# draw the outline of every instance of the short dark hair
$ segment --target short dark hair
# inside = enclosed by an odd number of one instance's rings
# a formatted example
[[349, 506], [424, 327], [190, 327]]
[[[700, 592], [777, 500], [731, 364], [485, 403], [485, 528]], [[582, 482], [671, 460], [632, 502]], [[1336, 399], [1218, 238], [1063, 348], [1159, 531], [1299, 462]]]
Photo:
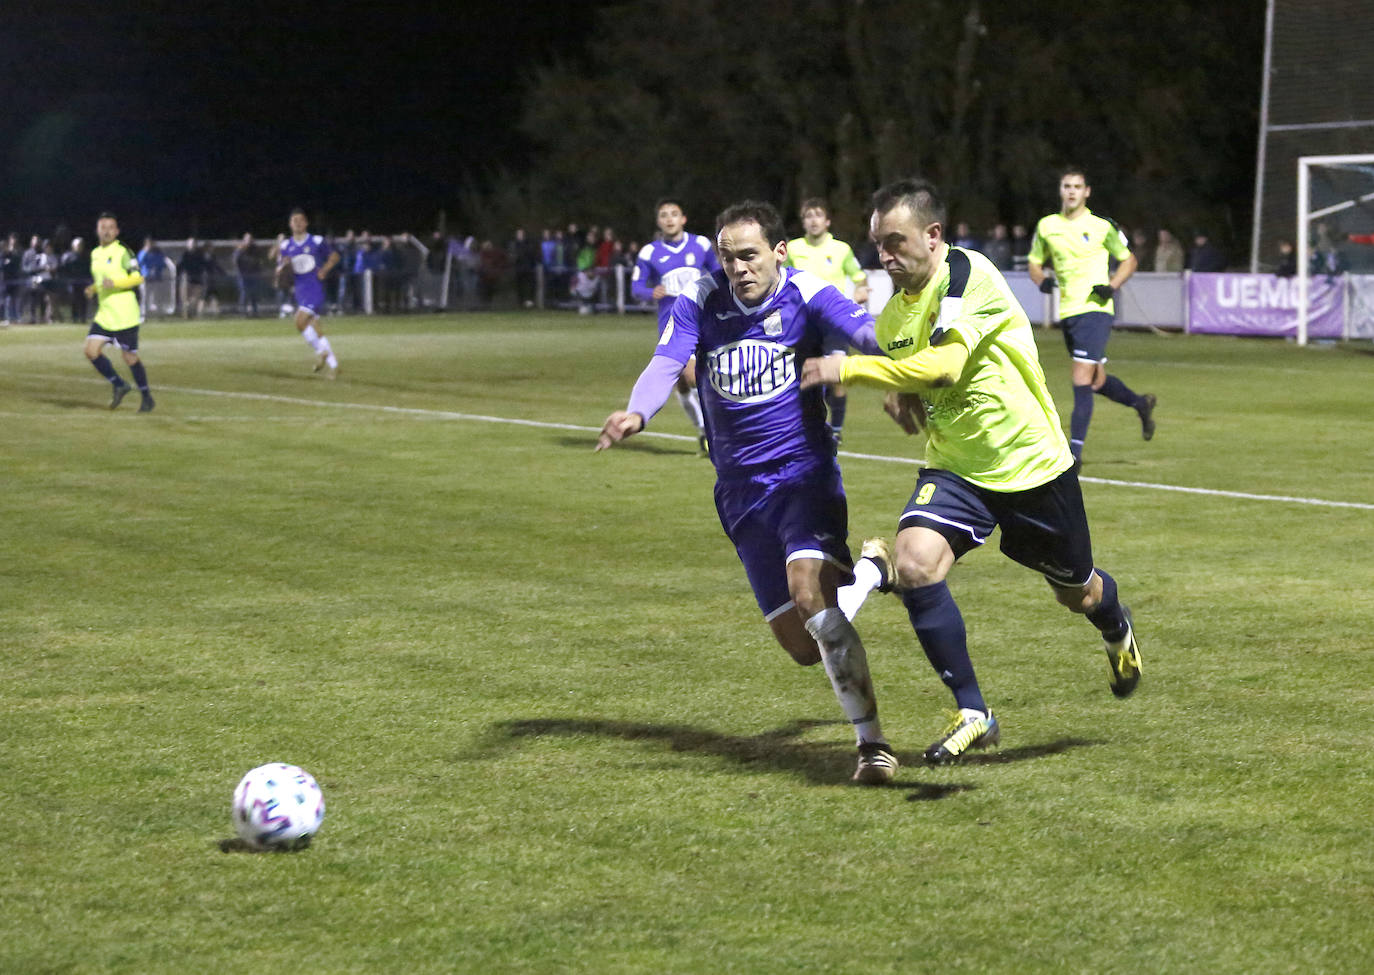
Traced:
[[673, 205], [678, 207], [685, 215], [687, 211], [679, 198], [671, 195], [662, 197], [655, 203], [654, 210], [655, 215], [664, 205]]
[[825, 213], [827, 217], [831, 214], [826, 200], [821, 197], [810, 197], [802, 200], [799, 209], [799, 216], [804, 216], [807, 210], [818, 209]]
[[115, 214], [110, 211], [106, 210], [99, 213], [98, 220], [108, 219], [113, 220], [118, 224], [118, 220]]
[[308, 219], [308, 215], [304, 209], [299, 206], [294, 206], [289, 212], [289, 217], [298, 213], [304, 216]]
[[1088, 174], [1085, 168], [1079, 165], [1070, 163], [1061, 167], [1059, 174], [1059, 180], [1062, 181], [1066, 176], [1075, 175], [1082, 176], [1085, 186], [1091, 186], [1091, 184]]
[[747, 200], [730, 205], [716, 217], [716, 233], [728, 225], [741, 222], [754, 222], [759, 226], [767, 243], [772, 246], [787, 240], [782, 217], [771, 203], [751, 200]]
[[873, 194], [871, 201], [872, 209], [880, 214], [885, 214], [899, 204], [907, 205], [923, 224], [939, 223], [943, 226], [946, 220], [946, 205], [934, 184], [924, 178], [912, 177], [892, 182], [882, 187]]

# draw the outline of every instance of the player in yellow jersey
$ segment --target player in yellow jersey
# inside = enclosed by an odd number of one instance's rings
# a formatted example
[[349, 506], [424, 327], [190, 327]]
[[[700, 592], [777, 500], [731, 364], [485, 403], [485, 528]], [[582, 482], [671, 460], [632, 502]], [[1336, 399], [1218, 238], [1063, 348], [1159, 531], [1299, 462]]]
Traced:
[[981, 694], [969, 656], [963, 620], [944, 580], [955, 562], [1001, 527], [1001, 551], [1017, 562], [1043, 574], [1061, 604], [1085, 616], [1101, 632], [1109, 659], [1111, 689], [1119, 698], [1130, 695], [1139, 681], [1140, 657], [1128, 609], [1119, 602], [1115, 580], [1094, 563], [1077, 472], [1041, 369], [1030, 323], [1000, 272], [981, 254], [948, 245], [943, 238], [945, 208], [934, 186], [913, 178], [891, 184], [875, 192], [869, 231], [897, 291], [876, 320], [876, 340], [887, 355], [814, 358], [803, 364], [802, 388], [839, 381], [872, 385], [889, 391], [885, 407], [909, 433], [926, 431], [925, 466], [899, 521], [894, 558], [897, 583], [918, 639], [933, 667], [953, 692], [960, 712], [925, 755], [934, 764], [951, 761], [968, 749], [997, 744], [1001, 730]]
[[[803, 201], [799, 210], [805, 236], [791, 240], [788, 244], [787, 265], [814, 273], [862, 306], [866, 305], [869, 293], [866, 275], [857, 260], [850, 245], [835, 238], [830, 232], [831, 221], [826, 200], [813, 196]], [[841, 383], [825, 387], [824, 395], [829, 417], [829, 423], [837, 444], [841, 442], [846, 410], [846, 391]], [[839, 339], [832, 337], [827, 339], [826, 354], [847, 351], [835, 344]]]
[[[1093, 214], [1086, 205], [1092, 190], [1081, 167], [1069, 166], [1061, 172], [1059, 189], [1062, 211], [1042, 218], [1037, 225], [1028, 258], [1029, 277], [1047, 294], [1060, 287], [1059, 323], [1072, 360], [1073, 409], [1070, 420], [1070, 447], [1075, 457], [1081, 457], [1093, 409], [1094, 393], [1137, 410], [1144, 440], [1151, 440], [1155, 431], [1153, 411], [1157, 400], [1153, 394], [1137, 394], [1106, 369], [1106, 348], [1114, 318], [1114, 295], [1136, 270], [1137, 258], [1130, 252], [1125, 235], [1113, 221]], [[1109, 256], [1119, 262], [1115, 272], [1109, 274]], [[1053, 265], [1054, 277], [1043, 270], [1047, 261]]]
[[102, 350], [108, 343], [118, 347], [142, 396], [139, 412], [150, 412], [155, 404], [149, 389], [146, 373], [138, 353], [142, 313], [137, 291], [143, 280], [135, 254], [118, 239], [120, 229], [113, 213], [105, 212], [98, 217], [97, 234], [99, 245], [91, 252], [90, 265], [93, 283], [84, 289], [88, 297], [97, 297], [98, 305], [84, 344], [84, 352], [97, 371], [113, 385], [113, 392], [110, 409], [116, 408], [133, 387], [121, 378]]

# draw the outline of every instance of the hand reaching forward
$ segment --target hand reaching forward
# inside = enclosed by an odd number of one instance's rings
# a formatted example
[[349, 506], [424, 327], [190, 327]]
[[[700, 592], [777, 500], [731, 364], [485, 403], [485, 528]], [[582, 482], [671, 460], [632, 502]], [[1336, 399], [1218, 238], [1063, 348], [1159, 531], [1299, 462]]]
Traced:
[[632, 435], [641, 431], [644, 427], [644, 418], [638, 413], [634, 413], [618, 410], [608, 416], [598, 437], [595, 450], [600, 451], [608, 448]]

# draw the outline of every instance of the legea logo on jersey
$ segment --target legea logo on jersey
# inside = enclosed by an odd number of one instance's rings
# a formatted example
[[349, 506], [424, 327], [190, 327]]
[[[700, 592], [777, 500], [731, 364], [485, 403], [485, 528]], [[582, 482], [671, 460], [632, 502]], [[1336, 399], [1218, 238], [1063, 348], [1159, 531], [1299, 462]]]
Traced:
[[755, 403], [767, 401], [781, 394], [796, 382], [795, 359], [793, 350], [787, 346], [755, 339], [745, 339], [716, 349], [708, 356], [707, 365], [712, 386], [724, 399], [739, 403]]

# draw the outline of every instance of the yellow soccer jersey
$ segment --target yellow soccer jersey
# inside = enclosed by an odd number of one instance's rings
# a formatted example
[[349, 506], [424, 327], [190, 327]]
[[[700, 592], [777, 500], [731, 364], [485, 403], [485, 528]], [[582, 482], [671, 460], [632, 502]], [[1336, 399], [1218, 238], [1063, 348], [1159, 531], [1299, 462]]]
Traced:
[[[890, 359], [901, 360], [932, 346], [957, 341], [970, 350], [969, 359], [954, 386], [919, 390], [926, 414], [926, 465], [949, 471], [980, 487], [1002, 492], [1024, 491], [1048, 482], [1072, 466], [1073, 460], [1040, 365], [1030, 323], [999, 270], [981, 253], [945, 245], [936, 275], [919, 294], [896, 293], [876, 319], [876, 340]], [[884, 360], [873, 356], [850, 356], [844, 362], [841, 381], [873, 384], [880, 370], [865, 367], [865, 360], [880, 366]]]
[[1051, 261], [1059, 287], [1059, 319], [1093, 311], [1114, 312], [1114, 301], [1099, 299], [1091, 294], [1093, 286], [1110, 283], [1108, 256], [1122, 262], [1130, 253], [1125, 233], [1112, 221], [1085, 210], [1083, 214], [1071, 221], [1058, 213], [1046, 216], [1038, 222], [1029, 253], [1029, 260], [1043, 264]]
[[788, 242], [787, 265], [811, 272], [836, 287], [845, 295], [852, 295], [856, 285], [865, 281], [866, 277], [849, 244], [835, 238], [827, 231], [819, 244], [812, 246], [804, 236]]
[[[136, 287], [142, 280], [136, 257], [122, 242], [116, 240], [110, 244], [96, 247], [91, 252], [91, 274], [96, 287], [99, 305], [93, 318], [94, 323], [108, 331], [121, 331], [138, 326], [143, 320]], [[116, 286], [108, 288], [101, 283], [109, 278]]]

